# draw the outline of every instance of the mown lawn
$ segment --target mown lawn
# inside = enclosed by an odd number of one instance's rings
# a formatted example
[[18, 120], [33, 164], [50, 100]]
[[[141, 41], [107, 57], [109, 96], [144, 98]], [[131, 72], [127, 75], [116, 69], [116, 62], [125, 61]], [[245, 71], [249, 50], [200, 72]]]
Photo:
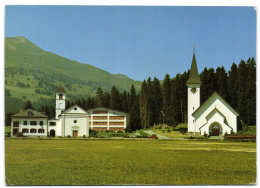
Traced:
[[5, 139], [5, 145], [6, 183], [9, 185], [183, 185], [206, 184], [251, 184], [256, 182], [256, 143], [213, 141], [199, 141], [191, 140], [175, 141], [153, 140], [106, 140], [72, 139], [68, 140], [64, 139], [49, 140], [29, 139]]

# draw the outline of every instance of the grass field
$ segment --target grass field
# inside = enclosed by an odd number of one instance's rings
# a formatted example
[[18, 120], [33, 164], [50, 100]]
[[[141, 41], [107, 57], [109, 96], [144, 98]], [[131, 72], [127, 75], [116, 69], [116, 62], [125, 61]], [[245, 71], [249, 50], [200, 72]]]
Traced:
[[6, 183], [9, 185], [177, 185], [210, 184], [251, 184], [256, 182], [256, 144], [248, 142], [200, 141], [191, 140], [175, 141], [153, 140], [113, 140], [67, 139], [46, 140], [32, 139], [5, 139], [5, 145]]

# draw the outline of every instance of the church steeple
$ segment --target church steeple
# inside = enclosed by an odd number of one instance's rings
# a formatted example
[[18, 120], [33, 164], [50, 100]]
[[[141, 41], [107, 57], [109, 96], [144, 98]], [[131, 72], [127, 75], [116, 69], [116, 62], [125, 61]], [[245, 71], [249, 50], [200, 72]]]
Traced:
[[194, 50], [193, 55], [192, 62], [190, 70], [189, 78], [186, 83], [186, 85], [191, 84], [200, 84], [201, 86], [201, 81], [198, 73], [196, 60], [195, 56], [195, 52]]

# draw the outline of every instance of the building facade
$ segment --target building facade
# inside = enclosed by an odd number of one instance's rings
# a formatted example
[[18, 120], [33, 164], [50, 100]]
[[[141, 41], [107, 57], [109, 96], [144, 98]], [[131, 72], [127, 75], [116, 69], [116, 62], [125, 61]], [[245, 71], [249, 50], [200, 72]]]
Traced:
[[42, 113], [35, 111], [31, 109], [27, 109], [29, 110], [22, 111], [18, 113], [11, 116], [11, 136], [15, 136], [18, 132], [22, 132], [24, 136], [47, 136], [48, 118], [48, 116]]
[[95, 131], [108, 131], [106, 130], [112, 131], [116, 131], [114, 132], [120, 131], [124, 132], [129, 122], [129, 114], [127, 113], [121, 112], [116, 110], [108, 109], [101, 107], [100, 107], [92, 109], [86, 111], [90, 114], [89, 121], [89, 128]]
[[108, 130], [117, 132], [120, 131], [124, 132], [128, 124], [129, 118], [129, 114], [122, 112], [101, 107], [93, 109], [87, 110], [87, 111], [77, 105], [74, 105], [69, 108], [65, 110], [66, 97], [66, 93], [65, 89], [61, 86], [59, 86], [56, 92], [55, 96], [56, 104], [55, 115], [55, 119], [48, 120], [48, 116], [42, 113], [30, 109], [23, 111], [11, 116], [11, 136], [15, 136], [18, 132], [22, 132], [26, 136], [42, 136], [63, 137], [85, 137], [89, 136], [89, 130], [91, 129], [97, 131], [104, 131]]

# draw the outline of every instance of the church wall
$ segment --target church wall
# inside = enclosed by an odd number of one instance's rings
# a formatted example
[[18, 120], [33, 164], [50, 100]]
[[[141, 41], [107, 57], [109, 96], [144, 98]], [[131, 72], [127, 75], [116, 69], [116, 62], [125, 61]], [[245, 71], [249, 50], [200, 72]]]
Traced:
[[[230, 127], [232, 127], [234, 132], [237, 132], [237, 120], [236, 116], [217, 96], [217, 95], [213, 96], [212, 96], [195, 115], [196, 125], [196, 132], [199, 132], [199, 128], [207, 122], [205, 118], [210, 112], [216, 108], [226, 117], [227, 123]], [[224, 131], [223, 135], [225, 133]], [[204, 134], [203, 132], [202, 134]]]
[[[58, 120], [49, 120], [48, 123], [48, 131], [49, 135], [51, 130], [55, 130], [55, 136], [61, 136], [61, 120], [60, 119]], [[51, 125], [51, 122], [55, 122], [56, 125]]]
[[73, 115], [75, 116], [68, 116], [64, 118], [65, 122], [64, 121], [65, 125], [64, 127], [65, 129], [65, 136], [71, 135], [69, 136], [73, 137], [73, 130], [77, 130], [78, 132], [78, 137], [82, 137], [84, 134], [86, 137], [89, 136], [89, 126], [88, 124], [89, 118], [85, 116], [77, 116]]
[[[188, 132], [194, 132], [196, 131], [195, 127], [194, 116], [193, 118], [192, 113], [198, 109], [200, 105], [200, 85], [198, 84], [189, 84], [188, 87]], [[196, 88], [196, 92], [195, 93], [191, 92], [192, 87], [193, 88]]]

